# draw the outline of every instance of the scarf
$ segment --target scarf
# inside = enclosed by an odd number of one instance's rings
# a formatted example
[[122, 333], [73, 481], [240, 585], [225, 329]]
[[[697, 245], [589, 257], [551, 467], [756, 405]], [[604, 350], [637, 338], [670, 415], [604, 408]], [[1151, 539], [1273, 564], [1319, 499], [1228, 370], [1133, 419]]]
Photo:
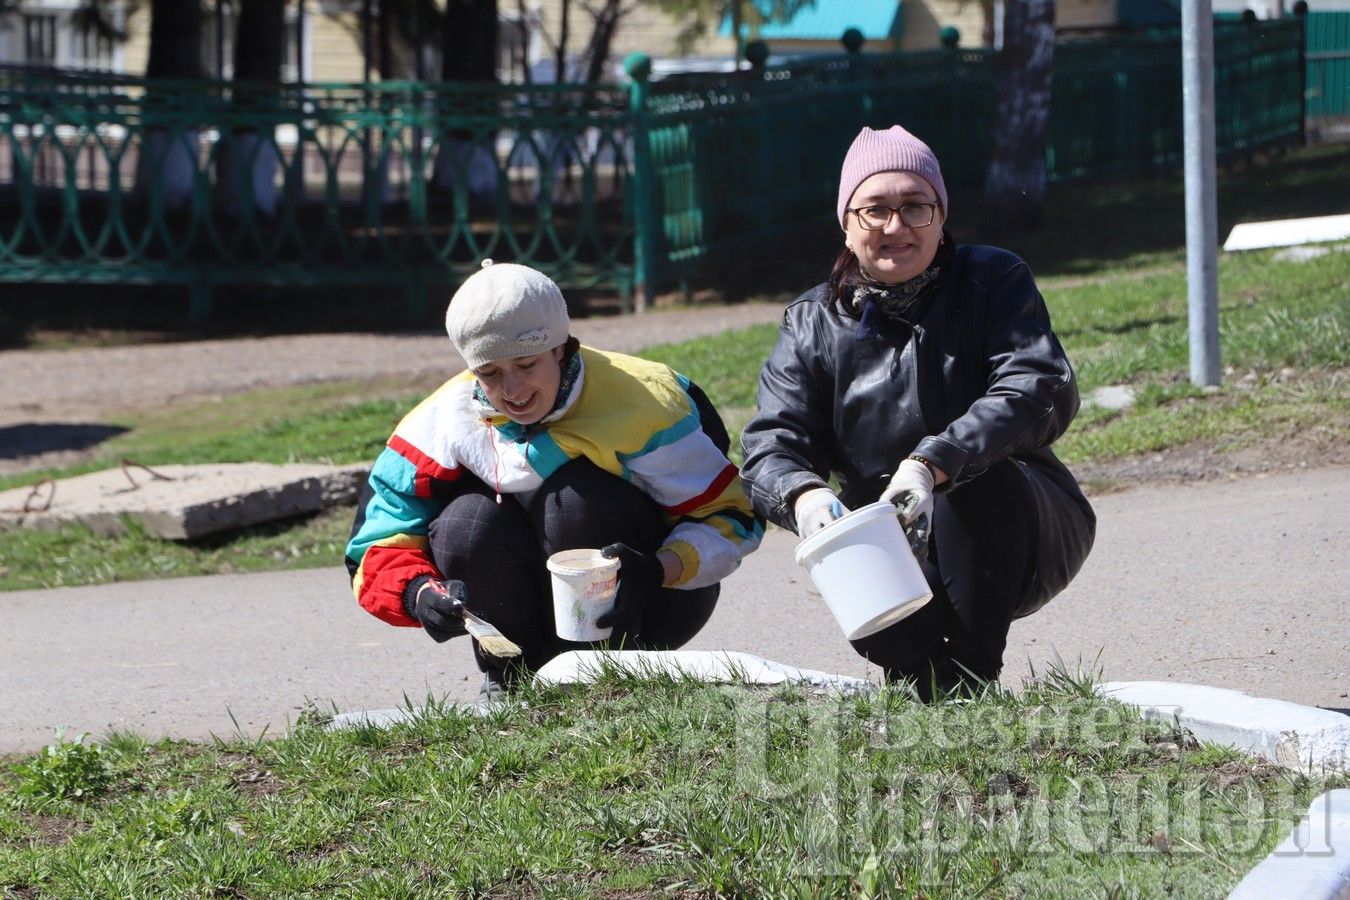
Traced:
[[859, 316], [859, 324], [855, 335], [858, 340], [864, 340], [875, 336], [877, 315], [908, 323], [916, 320], [927, 298], [924, 291], [940, 274], [941, 269], [935, 262], [926, 270], [907, 281], [897, 284], [885, 284], [876, 281], [861, 273], [849, 301], [851, 311]]

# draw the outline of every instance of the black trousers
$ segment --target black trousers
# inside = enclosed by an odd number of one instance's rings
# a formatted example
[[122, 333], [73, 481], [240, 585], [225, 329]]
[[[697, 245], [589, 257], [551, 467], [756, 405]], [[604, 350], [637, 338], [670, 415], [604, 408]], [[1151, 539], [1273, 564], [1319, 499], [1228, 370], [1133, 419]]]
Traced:
[[1017, 460], [1005, 460], [961, 487], [935, 496], [933, 528], [928, 557], [920, 562], [935, 596], [915, 614], [876, 634], [851, 643], [862, 656], [884, 668], [888, 680], [911, 679], [926, 700], [933, 684], [950, 690], [973, 673], [980, 681], [997, 679], [1012, 620], [1033, 612], [1066, 587], [1089, 553], [1095, 533], [1095, 517], [1079, 498], [1072, 497], [1039, 471]]
[[[550, 581], [544, 562], [553, 553], [567, 549], [600, 548], [619, 541], [647, 553], [658, 549], [671, 529], [658, 505], [641, 490], [582, 459], [569, 462], [548, 478], [526, 506], [508, 494], [498, 503], [493, 489], [469, 476], [431, 526], [429, 536], [433, 560], [444, 577], [465, 582], [468, 607], [522, 647], [522, 657], [506, 660], [484, 654], [475, 640], [474, 651], [479, 668], [493, 680], [509, 685], [566, 650], [594, 646], [564, 641], [556, 635]], [[688, 642], [708, 621], [716, 605], [720, 585], [691, 590], [661, 589], [625, 634], [616, 633], [607, 644], [631, 649], [674, 649]]]

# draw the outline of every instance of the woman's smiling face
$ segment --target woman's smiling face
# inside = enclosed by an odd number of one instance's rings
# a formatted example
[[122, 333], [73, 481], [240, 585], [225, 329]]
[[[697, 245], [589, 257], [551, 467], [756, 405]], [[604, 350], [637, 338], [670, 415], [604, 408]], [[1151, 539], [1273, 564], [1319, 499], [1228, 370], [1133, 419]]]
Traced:
[[[863, 272], [876, 281], [887, 284], [898, 284], [921, 274], [933, 261], [942, 238], [943, 210], [936, 208], [931, 225], [914, 229], [903, 224], [898, 214], [892, 215], [888, 224], [881, 230], [868, 230], [863, 228], [856, 213], [847, 212], [844, 219], [845, 243], [856, 255]], [[874, 174], [862, 182], [855, 191], [848, 205], [851, 210], [876, 205], [898, 208], [908, 204], [937, 204], [936, 192], [926, 180], [915, 173], [904, 171], [888, 171]]]
[[553, 349], [534, 355], [493, 360], [472, 370], [494, 408], [519, 424], [528, 425], [540, 421], [551, 411], [556, 401], [561, 381], [561, 363], [566, 347], [561, 345]]

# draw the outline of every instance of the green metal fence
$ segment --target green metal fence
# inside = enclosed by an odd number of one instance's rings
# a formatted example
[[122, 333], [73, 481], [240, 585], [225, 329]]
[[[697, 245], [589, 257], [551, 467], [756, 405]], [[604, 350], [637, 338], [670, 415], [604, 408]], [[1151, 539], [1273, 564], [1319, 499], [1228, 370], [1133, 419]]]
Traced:
[[1307, 16], [1307, 112], [1309, 117], [1324, 117], [1337, 118], [1350, 117], [1350, 11], [1309, 12]]
[[[207, 313], [213, 288], [220, 284], [400, 285], [415, 315], [430, 291], [445, 291], [489, 256], [536, 265], [567, 286], [607, 286], [640, 297], [763, 244], [782, 230], [827, 218], [834, 205], [839, 162], [857, 128], [902, 122], [935, 147], [951, 188], [976, 189], [983, 183], [995, 87], [995, 58], [991, 51], [953, 49], [902, 55], [843, 55], [788, 67], [648, 83], [649, 61], [634, 60], [630, 87], [463, 87], [409, 83], [272, 87], [47, 74], [0, 68], [0, 281], [154, 281], [188, 285], [198, 315]], [[1150, 172], [1180, 163], [1180, 42], [1174, 33], [1057, 46], [1047, 162], [1051, 179]], [[1302, 140], [1302, 22], [1292, 20], [1216, 28], [1217, 137], [1220, 155]]]
[[487, 257], [525, 261], [571, 286], [601, 285], [631, 291], [633, 228], [627, 185], [630, 179], [628, 90], [618, 87], [461, 88], [403, 83], [286, 88], [81, 77], [0, 70], [0, 279], [35, 281], [156, 281], [190, 286], [195, 313], [206, 314], [216, 284], [401, 285], [415, 313], [428, 291], [456, 283]]
[[[863, 124], [882, 127], [899, 121], [926, 140], [941, 159], [948, 187], [978, 191], [984, 180], [995, 91], [996, 57], [991, 51], [954, 49], [893, 56], [847, 56], [760, 73], [663, 81], [651, 87], [649, 128], [655, 189], [654, 219], [638, 223], [639, 232], [655, 235], [646, 277], [657, 286], [692, 277], [703, 263], [737, 257], [744, 245], [828, 214], [834, 208], [838, 167], [849, 142]], [[1104, 40], [1060, 43], [1056, 48], [1047, 158], [1051, 180], [1156, 172], [1180, 165], [1182, 151], [1180, 41], [1175, 30]], [[1300, 143], [1303, 135], [1301, 25], [1300, 20], [1216, 26], [1216, 138], [1220, 158], [1258, 148]]]

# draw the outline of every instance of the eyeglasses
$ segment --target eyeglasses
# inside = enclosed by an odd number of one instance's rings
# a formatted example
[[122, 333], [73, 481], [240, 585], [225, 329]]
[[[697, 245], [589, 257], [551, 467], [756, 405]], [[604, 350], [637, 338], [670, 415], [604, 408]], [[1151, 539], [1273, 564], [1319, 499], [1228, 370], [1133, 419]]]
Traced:
[[883, 230], [888, 227], [894, 215], [898, 214], [902, 224], [910, 228], [922, 228], [931, 225], [935, 217], [936, 204], [924, 203], [906, 204], [898, 208], [881, 205], [871, 205], [863, 207], [845, 209], [849, 213], [854, 213], [857, 217], [860, 225], [864, 230], [875, 231]]

